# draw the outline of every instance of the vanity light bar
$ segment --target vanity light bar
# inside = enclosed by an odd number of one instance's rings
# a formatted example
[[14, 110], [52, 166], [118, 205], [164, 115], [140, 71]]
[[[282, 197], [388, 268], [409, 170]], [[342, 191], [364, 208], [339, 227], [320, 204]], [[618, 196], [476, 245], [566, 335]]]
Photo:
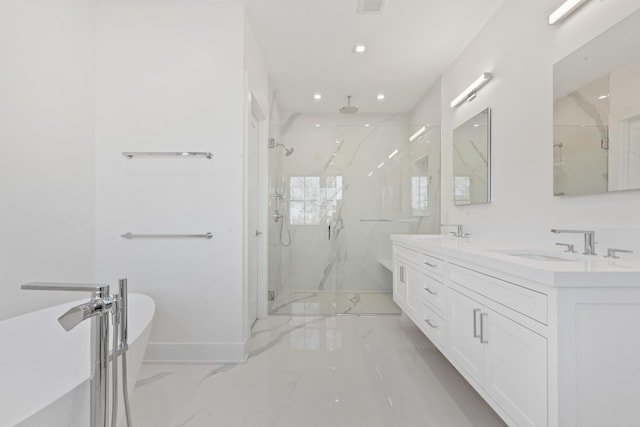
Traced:
[[475, 92], [481, 88], [492, 78], [492, 74], [489, 72], [484, 72], [481, 76], [455, 98], [451, 103], [451, 108], [454, 108], [458, 106], [475, 94]]
[[409, 138], [409, 142], [412, 142], [423, 134], [426, 130], [426, 126], [423, 126]]
[[567, 17], [569, 15], [584, 3], [589, 0], [567, 0], [557, 9], [549, 16], [548, 24], [553, 25]]

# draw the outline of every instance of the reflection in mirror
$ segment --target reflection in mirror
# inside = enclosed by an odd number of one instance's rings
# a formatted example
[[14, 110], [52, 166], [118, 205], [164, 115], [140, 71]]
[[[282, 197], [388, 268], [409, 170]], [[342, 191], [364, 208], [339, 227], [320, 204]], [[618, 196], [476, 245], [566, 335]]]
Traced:
[[456, 205], [480, 204], [490, 202], [490, 110], [487, 108], [453, 131], [453, 157], [454, 201]]
[[554, 172], [554, 196], [591, 194], [640, 188], [640, 11], [637, 11], [559, 62], [554, 65], [554, 133], [553, 150]]
[[411, 180], [411, 196], [412, 212], [413, 216], [428, 216], [428, 195], [429, 173], [429, 155], [427, 154], [414, 161], [413, 166], [413, 170]]

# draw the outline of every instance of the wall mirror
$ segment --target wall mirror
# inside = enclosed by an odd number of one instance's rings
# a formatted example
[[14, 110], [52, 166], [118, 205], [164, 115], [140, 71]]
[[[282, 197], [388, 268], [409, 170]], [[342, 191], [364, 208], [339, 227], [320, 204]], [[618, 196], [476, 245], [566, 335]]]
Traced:
[[414, 159], [411, 180], [411, 198], [412, 212], [413, 216], [428, 216], [429, 172], [429, 155], [427, 154], [415, 160]]
[[453, 157], [454, 201], [455, 205], [481, 204], [490, 202], [490, 110], [487, 108], [460, 126], [453, 130]]
[[554, 174], [554, 196], [582, 195], [640, 188], [640, 11], [636, 11], [614, 26], [554, 65], [554, 129], [553, 150]]

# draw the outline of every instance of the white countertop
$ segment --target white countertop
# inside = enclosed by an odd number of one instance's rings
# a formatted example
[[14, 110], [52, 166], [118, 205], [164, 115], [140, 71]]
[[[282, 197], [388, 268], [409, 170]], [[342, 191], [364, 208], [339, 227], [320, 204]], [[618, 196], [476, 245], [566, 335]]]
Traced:
[[[397, 234], [390, 236], [393, 242], [418, 249], [427, 254], [436, 256], [440, 254], [451, 261], [455, 259], [520, 277], [554, 287], [600, 287], [605, 286], [628, 287], [640, 287], [640, 259], [628, 258], [611, 259], [598, 255], [594, 256], [565, 253], [560, 247], [544, 248], [527, 246], [517, 247], [501, 244], [497, 241], [477, 241], [440, 235]], [[543, 257], [548, 257], [548, 260], [535, 260], [512, 255], [508, 253], [527, 254], [539, 254]], [[567, 260], [552, 260], [557, 257]]]

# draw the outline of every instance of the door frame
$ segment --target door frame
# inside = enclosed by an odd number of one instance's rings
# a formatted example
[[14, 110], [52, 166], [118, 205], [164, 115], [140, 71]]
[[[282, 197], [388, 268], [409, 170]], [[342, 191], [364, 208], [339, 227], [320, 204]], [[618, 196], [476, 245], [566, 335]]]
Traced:
[[248, 221], [249, 179], [249, 136], [250, 116], [253, 114], [257, 120], [258, 143], [257, 152], [258, 159], [257, 164], [257, 228], [263, 233], [256, 243], [257, 247], [257, 277], [258, 299], [257, 316], [259, 320], [268, 316], [268, 225], [267, 221], [268, 213], [268, 117], [265, 109], [246, 83], [246, 100], [244, 116], [244, 139], [243, 143], [245, 156], [243, 160], [244, 168], [243, 177], [244, 181], [243, 190], [243, 233], [244, 237], [243, 252], [243, 317], [245, 337], [250, 336], [250, 330], [251, 326], [248, 321], [249, 310], [248, 303], [248, 267], [248, 239], [254, 238], [256, 230], [250, 230]]

